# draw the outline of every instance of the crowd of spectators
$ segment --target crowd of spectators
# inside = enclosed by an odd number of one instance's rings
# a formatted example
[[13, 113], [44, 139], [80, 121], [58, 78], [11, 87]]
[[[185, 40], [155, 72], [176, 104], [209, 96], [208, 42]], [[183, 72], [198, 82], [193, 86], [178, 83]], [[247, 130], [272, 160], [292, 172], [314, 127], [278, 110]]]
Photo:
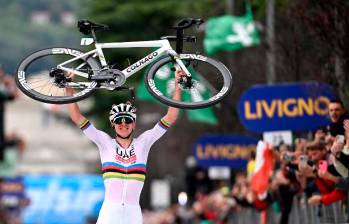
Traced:
[[[211, 189], [204, 188], [204, 190], [197, 188], [195, 193], [194, 200], [186, 205], [176, 205], [162, 212], [152, 212], [148, 211], [144, 212], [145, 223], [161, 224], [180, 223], [218, 224], [229, 223], [237, 223], [235, 218], [247, 209], [254, 209], [259, 215], [253, 219], [253, 223], [278, 223], [284, 224], [289, 223], [293, 203], [296, 198], [301, 198], [308, 207], [325, 206], [340, 202], [345, 207], [346, 196], [349, 189], [349, 116], [346, 112], [342, 102], [338, 100], [333, 100], [328, 105], [330, 121], [329, 126], [316, 129], [309, 138], [296, 138], [293, 145], [281, 144], [272, 148], [274, 160], [274, 168], [270, 176], [267, 193], [263, 197], [259, 197], [251, 188], [251, 181], [253, 177], [254, 155], [252, 155], [245, 172], [236, 173], [232, 187], [227, 183]], [[277, 215], [277, 219], [269, 222], [266, 211], [271, 209]], [[195, 182], [199, 181], [194, 176], [190, 176]], [[344, 215], [348, 218], [348, 208]], [[203, 177], [200, 182], [205, 183]], [[194, 190], [189, 188], [189, 193]], [[200, 186], [208, 186], [204, 184]]]

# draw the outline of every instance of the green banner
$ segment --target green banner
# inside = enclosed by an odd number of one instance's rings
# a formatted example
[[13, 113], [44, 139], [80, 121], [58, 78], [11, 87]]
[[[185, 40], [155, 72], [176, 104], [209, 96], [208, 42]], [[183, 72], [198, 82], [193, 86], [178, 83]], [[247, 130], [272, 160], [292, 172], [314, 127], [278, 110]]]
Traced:
[[243, 16], [233, 16], [227, 15], [218, 17], [214, 17], [209, 19], [206, 25], [206, 30], [204, 42], [204, 47], [205, 51], [208, 55], [212, 55], [218, 52], [223, 50], [228, 51], [238, 50], [242, 48], [253, 46], [259, 44], [260, 40], [259, 35], [254, 23], [250, 4], [246, 1], [246, 14]]

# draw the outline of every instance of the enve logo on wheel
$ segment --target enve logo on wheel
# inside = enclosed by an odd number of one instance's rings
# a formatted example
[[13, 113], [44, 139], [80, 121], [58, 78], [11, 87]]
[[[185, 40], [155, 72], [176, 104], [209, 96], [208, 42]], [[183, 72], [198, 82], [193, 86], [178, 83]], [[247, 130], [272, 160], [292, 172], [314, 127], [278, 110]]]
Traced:
[[52, 54], [67, 54], [75, 56], [79, 56], [83, 54], [82, 53], [76, 50], [65, 48], [53, 48], [52, 50]]
[[225, 86], [224, 86], [219, 93], [209, 99], [209, 101], [213, 101], [218, 99], [225, 95], [226, 91], [227, 92], [229, 88]]
[[155, 93], [160, 96], [162, 96], [163, 95], [161, 91], [160, 91], [156, 88], [155, 83], [153, 79], [149, 79], [148, 82], [148, 83], [150, 87], [154, 92]]
[[25, 72], [23, 71], [18, 71], [18, 80], [23, 87], [27, 90], [30, 90], [31, 89], [30, 86], [29, 87], [25, 79]]

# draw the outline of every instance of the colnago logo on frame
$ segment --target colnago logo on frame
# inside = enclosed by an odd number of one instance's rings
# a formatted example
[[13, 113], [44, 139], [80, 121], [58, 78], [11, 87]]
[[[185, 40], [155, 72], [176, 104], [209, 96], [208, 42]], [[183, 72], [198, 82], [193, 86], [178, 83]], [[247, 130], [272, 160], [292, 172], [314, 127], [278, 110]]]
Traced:
[[158, 52], [154, 52], [144, 58], [140, 60], [134, 64], [130, 66], [125, 70], [128, 72], [130, 72], [136, 69], [145, 64], [151, 60], [155, 57], [158, 56]]

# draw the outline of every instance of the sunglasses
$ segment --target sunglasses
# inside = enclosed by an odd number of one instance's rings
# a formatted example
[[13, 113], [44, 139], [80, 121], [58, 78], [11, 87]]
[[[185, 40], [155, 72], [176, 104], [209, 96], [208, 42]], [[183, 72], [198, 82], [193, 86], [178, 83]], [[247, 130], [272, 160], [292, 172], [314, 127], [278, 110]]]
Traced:
[[115, 119], [113, 123], [118, 124], [118, 125], [122, 123], [123, 122], [126, 124], [130, 124], [134, 122], [135, 121], [131, 118], [129, 117], [125, 117], [125, 116], [123, 117], [119, 117]]

